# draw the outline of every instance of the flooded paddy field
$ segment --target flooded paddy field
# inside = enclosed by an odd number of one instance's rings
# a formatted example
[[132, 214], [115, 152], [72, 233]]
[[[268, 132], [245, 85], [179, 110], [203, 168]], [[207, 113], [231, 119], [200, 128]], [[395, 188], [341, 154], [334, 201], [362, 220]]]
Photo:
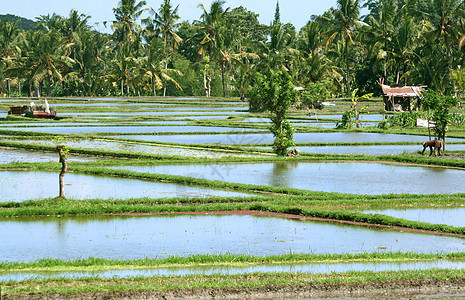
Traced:
[[[384, 120], [387, 119], [387, 116], [382, 114], [361, 114], [360, 117], [360, 121], [372, 121], [379, 122]], [[342, 114], [327, 115], [317, 115], [311, 114], [313, 115], [307, 116], [308, 118], [317, 120], [320, 119], [324, 119], [341, 120], [342, 116]]]
[[117, 126], [80, 126], [58, 127], [59, 126], [50, 127], [0, 127], [0, 130], [4, 129], [16, 131], [29, 131], [50, 133], [59, 134], [80, 134], [96, 132], [111, 133], [142, 133], [165, 132], [221, 132], [244, 131], [242, 132], [251, 131], [265, 131], [265, 129], [242, 128], [224, 127], [196, 126], [173, 126], [169, 125], [165, 126]]
[[316, 263], [295, 263], [265, 264], [246, 266], [219, 266], [209, 265], [205, 266], [177, 267], [161, 267], [126, 269], [117, 269], [105, 271], [71, 271], [67, 272], [57, 271], [46, 271], [0, 272], [0, 282], [5, 282], [11, 280], [15, 281], [36, 279], [71, 278], [77, 279], [82, 278], [97, 277], [109, 279], [120, 278], [164, 276], [215, 275], [213, 274], [228, 275], [248, 274], [257, 272], [264, 273], [299, 273], [326, 274], [348, 272], [357, 272], [370, 271], [374, 272], [393, 271], [421, 270], [436, 269], [465, 269], [465, 262], [459, 261], [440, 260], [438, 261], [381, 262], [337, 263], [332, 262]]
[[164, 216], [127, 217], [109, 216], [90, 217], [26, 218], [0, 221], [2, 252], [2, 260], [12, 262], [28, 262], [43, 258], [54, 258], [66, 260], [73, 260], [91, 257], [119, 259], [160, 258], [171, 256], [186, 256], [196, 254], [243, 254], [257, 256], [263, 256], [293, 253], [324, 254], [392, 252], [447, 253], [465, 251], [465, 241], [460, 238], [401, 232], [385, 231], [352, 226], [292, 220], [282, 218], [228, 215], [184, 215]]
[[[159, 146], [128, 142], [121, 142], [97, 140], [70, 140], [61, 143], [72, 148], [85, 149], [121, 151], [121, 152], [138, 153], [157, 155], [174, 155], [178, 156], [216, 158], [231, 156], [259, 156], [261, 155], [244, 153], [230, 152], [214, 151], [195, 149], [185, 147]], [[8, 140], [11, 142], [22, 144], [47, 145], [54, 145], [54, 142], [47, 140]]]
[[[176, 184], [147, 181], [123, 178], [97, 176], [68, 173], [64, 178], [65, 188], [64, 187], [66, 197], [79, 200], [92, 199], [122, 199], [141, 198], [145, 197], [152, 198], [169, 198], [178, 197], [182, 198], [203, 197], [229, 197], [252, 196], [248, 194]], [[0, 202], [22, 202], [28, 200], [49, 198], [53, 198], [57, 196], [59, 191], [58, 180], [58, 172], [22, 171], [0, 171]]]
[[465, 207], [451, 207], [449, 208], [420, 208], [398, 209], [370, 210], [364, 210], [359, 212], [370, 214], [381, 214], [412, 221], [424, 222], [428, 223], [439, 224], [447, 225], [457, 227], [465, 227]]
[[[298, 146], [299, 151], [304, 153], [339, 154], [351, 154], [382, 155], [401, 154], [405, 152], [414, 152], [424, 150], [420, 143], [417, 145], [374, 145], [352, 146], [313, 146], [315, 147], [307, 146]], [[465, 144], [447, 144], [447, 151], [465, 151]], [[429, 156], [429, 148], [425, 151]]]
[[[294, 134], [294, 139], [296, 143], [367, 143], [373, 143], [414, 142], [418, 142], [419, 145], [428, 140], [427, 136], [392, 134], [368, 133], [338, 132], [322, 133], [317, 132], [311, 133], [298, 133]], [[142, 135], [113, 136], [117, 138], [123, 138], [147, 141], [166, 142], [190, 144], [212, 144], [216, 143], [227, 144], [269, 144], [273, 143], [273, 135], [270, 133], [258, 133], [254, 134], [225, 134], [205, 135], [199, 134], [194, 136], [190, 135], [172, 135], [168, 136], [158, 135], [156, 136]], [[465, 139], [451, 138], [447, 141], [454, 142], [465, 142]]]
[[[0, 164], [6, 164], [14, 162], [33, 162], [31, 163], [40, 162], [52, 162], [50, 161], [58, 162], [59, 158], [58, 154], [51, 153], [38, 151], [31, 151], [16, 149], [10, 149], [0, 148]], [[97, 159], [92, 157], [71, 155], [68, 158], [69, 161], [77, 161], [81, 162], [94, 161]]]
[[441, 168], [393, 165], [380, 163], [340, 162], [287, 162], [277, 162], [275, 163], [246, 163], [174, 165], [144, 166], [126, 166], [113, 168], [150, 173], [176, 175], [247, 184], [287, 187], [314, 191], [377, 195], [384, 194], [399, 194], [403, 193], [416, 194], [442, 194], [465, 193], [465, 171], [461, 170]]
[[136, 116], [168, 116], [173, 115], [171, 116], [184, 115], [215, 115], [221, 114], [228, 115], [232, 115], [247, 114], [247, 111], [241, 110], [237, 111], [147, 111], [125, 112], [91, 112], [69, 113], [63, 113], [59, 115], [64, 116], [69, 116], [76, 117], [83, 116], [81, 117], [92, 116]]
[[[250, 163], [249, 157], [256, 154], [196, 149], [187, 145], [164, 146], [148, 144], [144, 141], [190, 144], [256, 145], [269, 148], [274, 138], [267, 130], [243, 128], [270, 124], [269, 118], [259, 118], [266, 115], [249, 113], [247, 103], [190, 97], [145, 99], [97, 97], [62, 99], [50, 104], [57, 109], [60, 120], [32, 120], [16, 118], [1, 119], [0, 129], [59, 134], [90, 134], [105, 131], [107, 137], [129, 139], [134, 141], [78, 140], [69, 139], [65, 144], [72, 148], [160, 155], [160, 165], [139, 167], [146, 161], [125, 159], [105, 160], [105, 165], [134, 165], [114, 168], [139, 172], [175, 175], [236, 183], [261, 185], [264, 191], [268, 186], [361, 195], [410, 194], [426, 195], [465, 193], [465, 170], [360, 162], [303, 162], [298, 158], [283, 162]], [[224, 215], [97, 216], [78, 216], [0, 218], [0, 261], [15, 262], [30, 262], [45, 258], [72, 260], [91, 257], [126, 260], [178, 256], [225, 254], [264, 256], [294, 253], [329, 254], [400, 253], [420, 253], [441, 254], [465, 252], [465, 239], [455, 237], [375, 229], [368, 227], [315, 222], [272, 217]], [[310, 273], [329, 274], [334, 272], [448, 269], [465, 269], [465, 261], [414, 261], [401, 262], [336, 262], [266, 264], [233, 266], [219, 265], [188, 267], [113, 270], [109, 271], [11, 272], [0, 271], [0, 281], [64, 277], [74, 278], [96, 276], [103, 278], [122, 278], [140, 276], [179, 276], [203, 274], [296, 273]], [[135, 198], [208, 198], [208, 204], [227, 207], [252, 204], [252, 199], [262, 199], [259, 195], [178, 184], [72, 173], [79, 168], [103, 167], [104, 163], [96, 159], [92, 164], [70, 164], [70, 172], [66, 174], [64, 191], [67, 199], [86, 200], [92, 199], [123, 200]], [[291, 111], [291, 123], [303, 131], [322, 131], [309, 133], [297, 132], [294, 136], [302, 153], [355, 154], [381, 155], [406, 153], [409, 158], [424, 159], [414, 152], [422, 150], [421, 144], [427, 140], [426, 131], [410, 130], [410, 134], [420, 132], [426, 135], [389, 134], [361, 132], [325, 132], [324, 128], [334, 128], [348, 104], [339, 111], [333, 109], [312, 117], [300, 111]], [[53, 198], [58, 195], [58, 168], [53, 172], [8, 170], [0, 171], [0, 202], [26, 206], [26, 200]], [[372, 210], [361, 213], [380, 214], [407, 220], [465, 228], [463, 207], [448, 209], [441, 207], [437, 209]], [[15, 162], [58, 162], [58, 154], [0, 148], [0, 164]], [[215, 158], [238, 163], [191, 164], [186, 158], [183, 165], [166, 164], [171, 155], [196, 158]], [[296, 205], [291, 197], [267, 193], [263, 206]], [[375, 126], [386, 117], [378, 113], [361, 116], [363, 127]], [[312, 143], [400, 143], [395, 145], [329, 146], [312, 147]], [[12, 134], [5, 141], [10, 142], [53, 146], [52, 141], [15, 139]], [[465, 139], [446, 138], [460, 144], [447, 144], [447, 150], [465, 151]], [[185, 209], [180, 199], [176, 204], [158, 204], [174, 210]], [[216, 202], [215, 197], [238, 197], [231, 203]], [[87, 162], [87, 158], [69, 156], [69, 162]], [[11, 99], [19, 105], [26, 104], [31, 100]], [[359, 197], [344, 195], [345, 199], [354, 200]], [[0, 110], [0, 117], [6, 117], [6, 110]], [[106, 206], [110, 201], [98, 201]], [[9, 104], [2, 101], [2, 109]], [[224, 133], [236, 130], [241, 133]], [[417, 144], [400, 145], [404, 142]], [[323, 129], [308, 129], [303, 126]]]

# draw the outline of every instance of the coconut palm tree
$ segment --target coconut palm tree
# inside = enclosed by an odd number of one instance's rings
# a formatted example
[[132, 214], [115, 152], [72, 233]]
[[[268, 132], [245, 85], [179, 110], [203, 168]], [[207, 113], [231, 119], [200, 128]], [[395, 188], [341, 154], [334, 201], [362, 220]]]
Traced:
[[347, 94], [349, 98], [351, 95], [350, 70], [350, 45], [354, 44], [354, 39], [355, 29], [358, 27], [367, 24], [357, 19], [359, 18], [360, 2], [359, 0], [337, 0], [337, 9], [331, 10], [331, 16], [321, 16], [327, 23], [330, 29], [323, 34], [326, 38], [326, 46], [328, 47], [338, 37], [345, 49], [346, 74]]
[[160, 38], [153, 38], [147, 50], [147, 54], [144, 60], [144, 67], [146, 70], [146, 74], [150, 79], [153, 95], [156, 96], [156, 90], [164, 87], [164, 82], [170, 82], [172, 83], [181, 90], [182, 89], [178, 82], [172, 78], [172, 74], [181, 75], [183, 74], [179, 71], [174, 69], [167, 68], [168, 65], [166, 61], [168, 58], [164, 56], [163, 51], [164, 47], [161, 45], [165, 42]]
[[[172, 8], [170, 0], [165, 0], [157, 12], [152, 9], [150, 11], [154, 18], [143, 19], [143, 23], [154, 29], [155, 36], [152, 39], [160, 37], [162, 42], [161, 48], [162, 52], [163, 60], [165, 64], [162, 69], [167, 70], [172, 58], [173, 51], [177, 50], [182, 41], [176, 31], [181, 24], [177, 22], [180, 18], [180, 17], [177, 11], [179, 6]], [[166, 85], [162, 76], [161, 80], [163, 87], [163, 96], [166, 96]], [[154, 41], [153, 45], [158, 44], [158, 41]], [[149, 52], [149, 57], [151, 56]], [[151, 45], [150, 49], [152, 49]]]
[[202, 4], [198, 6], [203, 10], [200, 23], [199, 21], [195, 27], [201, 31], [203, 35], [203, 39], [201, 43], [200, 53], [204, 55], [208, 54], [220, 65], [221, 69], [223, 89], [223, 96], [226, 97], [225, 70], [227, 62], [230, 61], [233, 46], [235, 39], [234, 33], [228, 26], [225, 21], [225, 15], [229, 10], [229, 8], [223, 10], [224, 1], [220, 0], [216, 0], [212, 2], [209, 12]]
[[0, 21], [0, 87], [3, 91], [2, 82], [3, 76], [7, 82], [7, 94], [10, 98], [10, 85], [11, 80], [8, 76], [5, 78], [6, 73], [8, 69], [12, 64], [13, 59], [17, 52], [17, 46], [19, 30], [17, 23], [6, 21], [8, 20], [4, 19]]
[[143, 7], [146, 5], [146, 1], [142, 1], [138, 2], [138, 4], [136, 0], [120, 0], [118, 6], [118, 7], [112, 9], [116, 19], [111, 26], [114, 31], [114, 35], [117, 42], [122, 43], [129, 41], [134, 42], [136, 41], [140, 33], [140, 25], [136, 22], [143, 12], [148, 9]]

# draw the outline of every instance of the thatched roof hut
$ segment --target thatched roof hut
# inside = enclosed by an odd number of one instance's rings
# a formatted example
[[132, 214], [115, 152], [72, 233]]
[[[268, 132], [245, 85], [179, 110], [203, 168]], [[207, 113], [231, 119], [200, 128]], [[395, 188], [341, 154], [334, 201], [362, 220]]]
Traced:
[[[417, 109], [420, 105], [421, 95], [425, 86], [411, 86], [395, 87], [391, 87], [387, 85], [381, 84], [381, 86], [383, 93], [384, 111], [409, 111], [413, 109]], [[415, 103], [414, 100], [418, 100]]]

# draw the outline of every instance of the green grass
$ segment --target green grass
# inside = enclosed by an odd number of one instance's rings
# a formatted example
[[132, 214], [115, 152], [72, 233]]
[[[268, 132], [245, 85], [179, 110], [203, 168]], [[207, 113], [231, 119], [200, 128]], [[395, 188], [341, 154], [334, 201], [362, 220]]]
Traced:
[[35, 295], [58, 294], [70, 295], [80, 293], [131, 291], [141, 292], [146, 291], [165, 291], [177, 289], [243, 289], [250, 288], [295, 286], [299, 285], [318, 286], [324, 285], [331, 289], [332, 285], [375, 283], [382, 283], [406, 281], [407, 285], [409, 281], [425, 280], [425, 285], [432, 281], [436, 282], [443, 281], [450, 284], [456, 280], [462, 280], [465, 276], [465, 270], [452, 270], [432, 269], [420, 271], [395, 271], [375, 272], [371, 271], [323, 274], [275, 273], [266, 274], [258, 273], [243, 275], [198, 275], [178, 277], [153, 277], [145, 278], [141, 277], [117, 279], [106, 279], [92, 278], [73, 280], [66, 278], [47, 280], [34, 280], [19, 282], [10, 282], [2, 284], [3, 295], [7, 296], [14, 295]]
[[180, 256], [172, 256], [164, 258], [155, 259], [149, 258], [130, 260], [106, 259], [93, 257], [75, 260], [64, 260], [47, 258], [38, 260], [31, 262], [0, 262], [0, 272], [28, 272], [32, 271], [36, 272], [47, 271], [102, 271], [116, 269], [129, 269], [142, 268], [181, 267], [204, 266], [220, 266], [224, 265], [236, 267], [266, 264], [303, 263], [349, 263], [354, 262], [361, 263], [365, 262], [369, 263], [396, 262], [402, 263], [416, 261], [435, 261], [440, 260], [461, 261], [465, 260], [465, 253], [461, 252], [444, 254], [422, 254], [407, 252], [395, 252], [393, 253], [372, 253], [350, 254], [296, 254], [292, 253], [288, 254], [268, 256], [252, 256], [241, 254], [212, 254]]

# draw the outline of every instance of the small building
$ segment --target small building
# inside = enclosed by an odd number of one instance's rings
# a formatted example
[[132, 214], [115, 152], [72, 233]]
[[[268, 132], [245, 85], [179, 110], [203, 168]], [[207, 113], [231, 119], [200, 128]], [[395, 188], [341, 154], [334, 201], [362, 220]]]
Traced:
[[381, 84], [381, 86], [383, 93], [384, 111], [405, 111], [418, 110], [420, 103], [421, 99], [421, 95], [423, 91], [426, 86], [411, 86], [395, 87], [391, 87], [387, 85]]

